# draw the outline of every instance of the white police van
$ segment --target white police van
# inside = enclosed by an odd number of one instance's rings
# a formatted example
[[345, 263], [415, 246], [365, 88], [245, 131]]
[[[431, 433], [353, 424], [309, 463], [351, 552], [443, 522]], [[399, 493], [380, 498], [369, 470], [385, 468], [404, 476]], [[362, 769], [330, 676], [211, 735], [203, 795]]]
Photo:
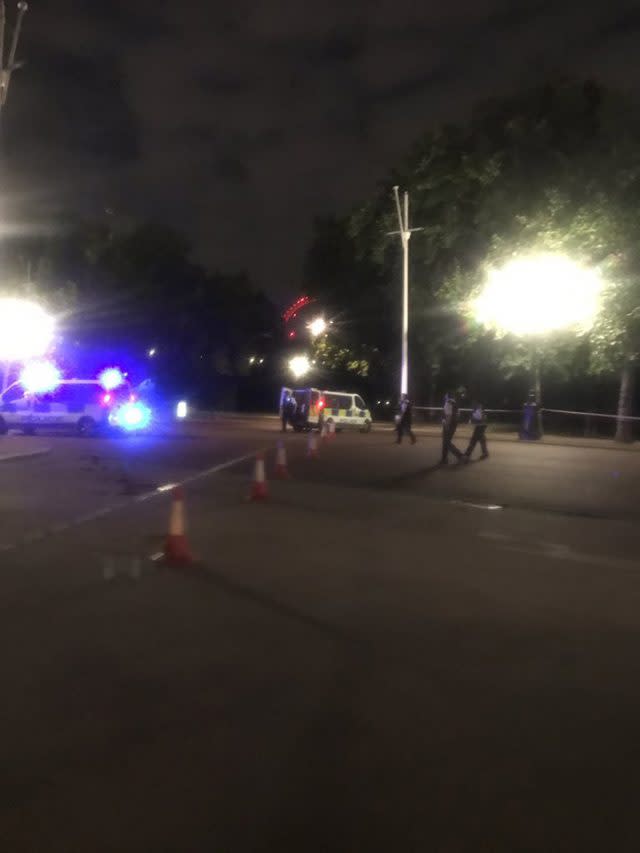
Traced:
[[33, 434], [39, 429], [52, 429], [71, 430], [82, 436], [92, 436], [105, 429], [119, 426], [119, 415], [131, 400], [131, 388], [125, 384], [113, 390], [106, 390], [98, 380], [71, 379], [60, 381], [54, 390], [44, 393], [30, 393], [15, 387], [12, 395], [9, 389], [0, 400], [0, 434], [5, 434], [10, 430], [20, 430], [26, 434]]
[[289, 411], [288, 417], [293, 429], [298, 432], [321, 427], [323, 423], [335, 423], [336, 430], [349, 429], [356, 429], [362, 432], [370, 432], [373, 421], [370, 411], [358, 393], [324, 390], [314, 388], [294, 389], [283, 387], [281, 390], [279, 411], [282, 418], [288, 400], [294, 402]]

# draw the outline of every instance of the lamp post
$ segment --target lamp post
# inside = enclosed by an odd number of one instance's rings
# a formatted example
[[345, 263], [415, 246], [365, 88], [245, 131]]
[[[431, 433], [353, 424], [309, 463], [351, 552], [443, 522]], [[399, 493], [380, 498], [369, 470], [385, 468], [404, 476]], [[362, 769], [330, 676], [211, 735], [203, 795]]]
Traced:
[[406, 190], [403, 194], [403, 206], [400, 205], [399, 186], [395, 185], [393, 189], [399, 225], [399, 231], [389, 232], [390, 235], [400, 235], [403, 251], [402, 315], [401, 362], [400, 394], [408, 394], [409, 363], [408, 344], [409, 318], [409, 240], [413, 232], [424, 230], [420, 228], [409, 228], [409, 195]]
[[310, 333], [313, 338], [315, 338], [325, 333], [327, 329], [327, 323], [323, 316], [318, 316], [312, 321], [308, 324], [308, 328]]
[[528, 341], [531, 353], [531, 369], [537, 404], [541, 405], [540, 348], [540, 336], [566, 329], [585, 331], [591, 327], [599, 308], [599, 299], [603, 284], [597, 271], [583, 267], [563, 255], [543, 254], [515, 258], [499, 269], [490, 270], [482, 290], [472, 303], [473, 313], [477, 321], [501, 335], [510, 334]]
[[294, 378], [298, 379], [304, 377], [311, 369], [311, 363], [309, 359], [306, 355], [299, 355], [290, 359], [289, 364], [288, 362], [289, 369]]
[[11, 298], [0, 299], [0, 361], [3, 365], [2, 394], [8, 387], [10, 368], [13, 363], [41, 357], [47, 350], [53, 337], [55, 321], [39, 304], [24, 300]]

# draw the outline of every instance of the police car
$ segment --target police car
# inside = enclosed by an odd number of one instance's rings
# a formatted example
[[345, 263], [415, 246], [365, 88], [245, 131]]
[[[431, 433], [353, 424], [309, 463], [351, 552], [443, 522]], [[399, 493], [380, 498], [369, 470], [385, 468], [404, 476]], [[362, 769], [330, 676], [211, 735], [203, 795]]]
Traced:
[[0, 400], [0, 434], [5, 434], [9, 430], [20, 430], [26, 434], [33, 434], [39, 429], [52, 429], [71, 430], [82, 436], [90, 436], [112, 428], [127, 429], [143, 425], [148, 416], [145, 407], [137, 406], [127, 383], [107, 391], [99, 380], [81, 379], [61, 380], [52, 391], [36, 393], [15, 387], [4, 394]]

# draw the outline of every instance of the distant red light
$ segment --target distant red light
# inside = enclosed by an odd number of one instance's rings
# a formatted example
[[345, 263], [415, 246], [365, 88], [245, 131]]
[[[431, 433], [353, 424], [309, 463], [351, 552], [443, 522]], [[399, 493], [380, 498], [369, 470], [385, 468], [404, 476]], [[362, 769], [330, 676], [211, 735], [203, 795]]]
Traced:
[[324, 408], [325, 404], [325, 400], [321, 398], [318, 403], [318, 407], [321, 409]]
[[288, 334], [288, 336], [291, 340], [292, 339], [296, 337], [296, 333], [295, 330], [291, 330]]

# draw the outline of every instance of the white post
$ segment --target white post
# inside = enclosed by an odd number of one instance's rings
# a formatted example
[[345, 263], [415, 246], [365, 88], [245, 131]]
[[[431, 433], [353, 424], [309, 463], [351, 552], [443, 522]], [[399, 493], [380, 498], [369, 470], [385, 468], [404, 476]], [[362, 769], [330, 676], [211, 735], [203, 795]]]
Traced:
[[409, 199], [408, 192], [404, 192], [404, 218], [405, 228], [403, 238], [403, 305], [402, 328], [402, 356], [401, 379], [401, 393], [408, 394], [408, 341], [409, 319], [409, 239], [411, 235], [409, 228]]
[[409, 199], [408, 192], [404, 192], [404, 216], [400, 205], [399, 188], [395, 186], [394, 191], [403, 250], [403, 286], [402, 319], [401, 371], [400, 388], [401, 394], [408, 394], [408, 340], [409, 318], [409, 241], [411, 234], [409, 226]]

